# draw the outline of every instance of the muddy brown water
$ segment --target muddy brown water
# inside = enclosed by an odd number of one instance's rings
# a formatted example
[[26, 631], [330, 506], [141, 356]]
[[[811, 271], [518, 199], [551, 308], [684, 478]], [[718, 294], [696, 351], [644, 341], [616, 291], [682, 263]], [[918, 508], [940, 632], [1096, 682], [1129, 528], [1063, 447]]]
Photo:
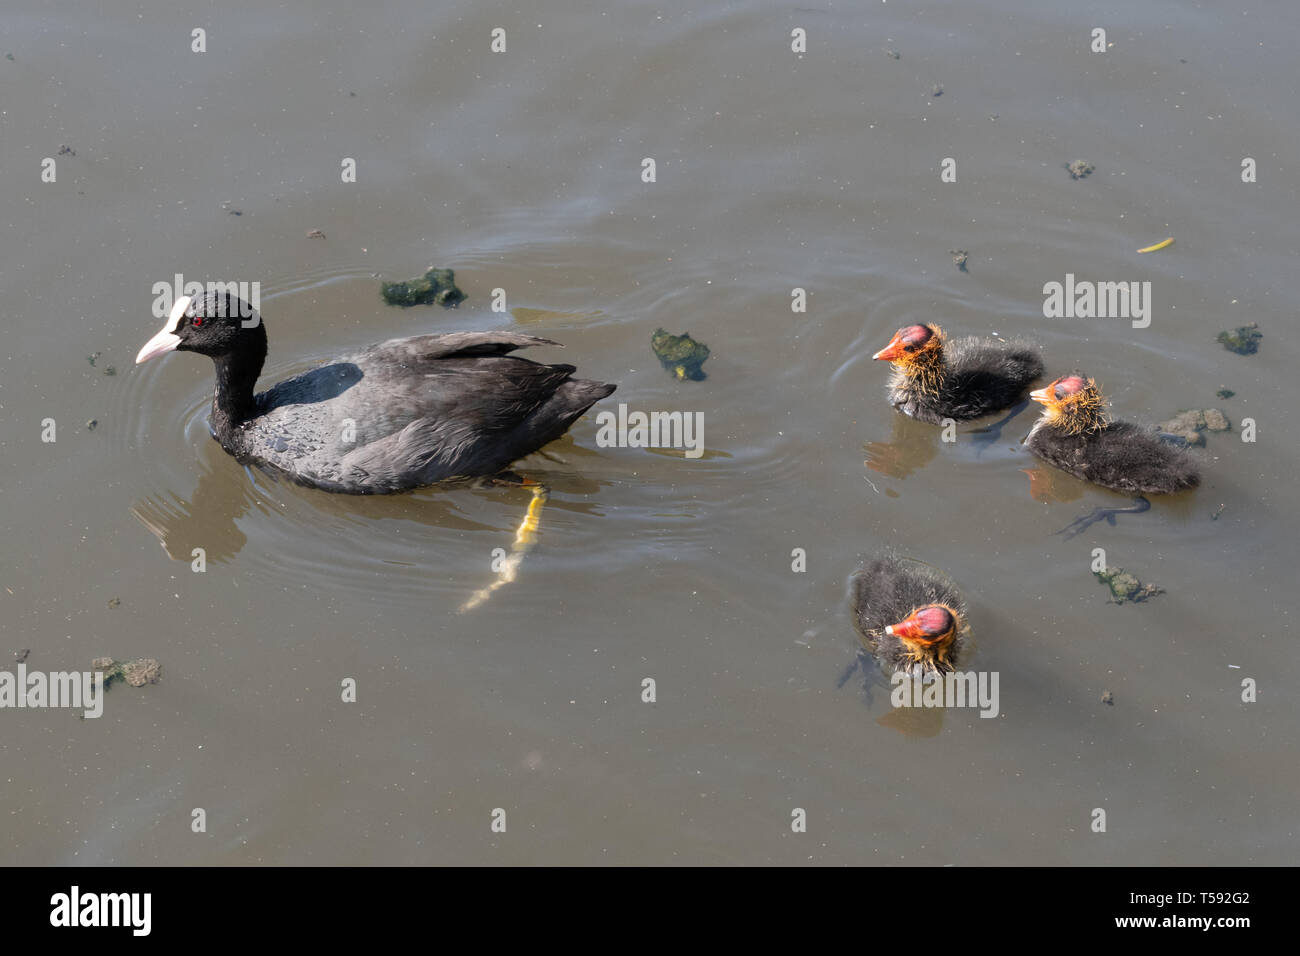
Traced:
[[[109, 691], [103, 718], [82, 721], [66, 710], [0, 710], [0, 860], [29, 864], [653, 863], [972, 864], [1294, 863], [1299, 723], [1295, 684], [1297, 216], [1293, 4], [1075, 4], [1006, 2], [784, 6], [543, 3], [524, 12], [460, 3], [313, 4], [310, 13], [241, 2], [195, 16], [160, 3], [66, 11], [17, 0], [0, 17], [0, 236], [3, 657], [30, 647], [27, 668], [78, 670], [100, 655], [158, 658], [161, 683]], [[337, 497], [249, 476], [206, 436], [211, 366], [190, 354], [133, 367], [134, 353], [156, 329], [150, 286], [175, 275], [260, 282], [271, 347], [268, 381], [375, 340], [421, 332], [518, 327], [565, 343], [541, 355], [621, 386], [606, 406], [704, 413], [705, 456], [597, 447], [594, 417], [520, 469], [552, 486], [539, 543], [512, 584], [466, 616], [454, 609], [491, 578], [491, 550], [508, 546], [528, 493], [459, 488], [377, 500]], [[1154, 422], [1186, 407], [1224, 407], [1234, 430], [1208, 438], [1203, 488], [1067, 542], [1052, 533], [1092, 506], [1127, 501], [1062, 476], [1026, 477], [1028, 409], [985, 446], [897, 418], [882, 399], [886, 370], [869, 358], [900, 325], [936, 319], [953, 333], [1026, 334], [1043, 344], [1050, 369], [1095, 374], [1120, 415]], [[970, 667], [1000, 673], [1000, 714], [892, 712], [886, 688], [835, 683], [855, 652], [844, 584], [861, 559], [888, 546], [944, 568], [965, 591], [978, 643]], [[1153, 321], [1043, 318], [1043, 287], [1066, 277], [1152, 283]], [[404, 279], [431, 264], [453, 268], [468, 299], [457, 311], [384, 307], [373, 274]], [[711, 345], [704, 382], [674, 382], [648, 349], [658, 326]], [[1116, 607], [1088, 571], [1093, 548], [1168, 590], [1149, 603]], [[1253, 320], [1265, 334], [1257, 356], [1227, 353], [1214, 334]], [[1108, 28], [1108, 52], [1088, 52], [1092, 27]], [[358, 182], [339, 182], [344, 157], [358, 159]], [[1063, 168], [1077, 158], [1096, 170], [1077, 182]], [[1242, 703], [1242, 678], [1259, 681], [1258, 703]], [[206, 28], [208, 53], [190, 52], [193, 27]], [[1095, 807], [1108, 811], [1107, 834], [1089, 832]], [[808, 312], [791, 313], [793, 288], [808, 290]], [[509, 314], [490, 311], [494, 288], [506, 289]], [[1243, 157], [1257, 161], [1258, 183], [1240, 181]], [[807, 30], [808, 53], [790, 52], [793, 29]], [[939, 181], [943, 158], [957, 160], [957, 182]], [[207, 572], [190, 571], [192, 548], [207, 550]], [[642, 158], [656, 158], [657, 182], [641, 182]], [[1242, 418], [1257, 420], [1258, 441], [1240, 440]], [[506, 53], [489, 51], [494, 27], [506, 29]], [[56, 158], [57, 182], [40, 181], [43, 158]], [[340, 702], [343, 679], [356, 679], [357, 703]], [[207, 811], [207, 833], [190, 832], [193, 809]], [[1173, 248], [1135, 254], [1169, 235]]]

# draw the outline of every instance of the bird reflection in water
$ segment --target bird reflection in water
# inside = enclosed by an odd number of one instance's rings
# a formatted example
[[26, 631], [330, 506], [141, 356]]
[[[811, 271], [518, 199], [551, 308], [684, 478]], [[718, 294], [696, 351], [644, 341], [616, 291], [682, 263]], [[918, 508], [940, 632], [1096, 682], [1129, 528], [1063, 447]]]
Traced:
[[864, 463], [867, 468], [889, 477], [904, 479], [927, 465], [938, 454], [941, 432], [935, 426], [923, 423], [907, 416], [899, 415], [893, 417], [892, 434], [889, 442], [865, 442], [864, 447], [867, 457]]
[[[215, 443], [203, 450], [198, 483], [189, 499], [170, 491], [136, 500], [129, 512], [157, 539], [171, 560], [194, 562], [201, 554], [205, 563], [224, 564], [235, 559], [249, 539], [239, 524], [253, 512], [271, 512], [292, 523], [292, 498], [309, 499], [309, 505], [325, 515], [349, 522], [395, 520], [410, 521], [435, 529], [500, 535], [500, 528], [468, 518], [457, 509], [450, 491], [471, 491], [512, 501], [525, 497], [524, 513], [504, 561], [490, 584], [474, 590], [461, 606], [462, 611], [481, 605], [489, 595], [516, 579], [522, 558], [536, 543], [542, 505], [561, 511], [597, 516], [601, 513], [592, 500], [604, 483], [581, 475], [556, 452], [582, 457], [590, 453], [566, 436], [536, 458], [560, 465], [563, 470], [546, 471], [545, 483], [512, 475], [437, 485], [411, 494], [363, 497], [334, 495], [278, 481], [267, 471], [243, 468], [220, 453]], [[563, 492], [561, 500], [548, 499], [548, 488]], [[437, 572], [437, 559], [430, 557], [430, 572]]]

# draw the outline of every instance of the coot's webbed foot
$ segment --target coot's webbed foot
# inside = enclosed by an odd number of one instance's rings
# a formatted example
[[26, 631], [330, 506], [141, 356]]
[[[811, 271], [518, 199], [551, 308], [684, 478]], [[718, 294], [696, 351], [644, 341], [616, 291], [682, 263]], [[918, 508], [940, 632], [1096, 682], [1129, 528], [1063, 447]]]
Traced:
[[[253, 487], [265, 493], [269, 484], [279, 484], [280, 480], [275, 471], [266, 467], [258, 462], [250, 460], [240, 462]], [[260, 484], [257, 479], [258, 474], [265, 480]]]
[[860, 654], [855, 654], [853, 660], [846, 668], [839, 679], [836, 684], [836, 689], [842, 689], [845, 684], [857, 673], [862, 664], [862, 658]]
[[864, 650], [858, 650], [853, 660], [845, 669], [836, 684], [837, 690], [842, 688], [857, 674], [861, 673], [860, 687], [868, 706], [872, 706], [874, 702], [873, 689], [888, 688], [889, 683], [876, 663], [875, 658]]
[[1112, 527], [1116, 525], [1116, 516], [1124, 513], [1138, 514], [1148, 511], [1151, 506], [1149, 501], [1144, 497], [1139, 496], [1134, 499], [1133, 505], [1127, 508], [1108, 508], [1098, 507], [1089, 514], [1083, 516], [1061, 529], [1055, 534], [1066, 534], [1066, 541], [1074, 537], [1095, 523], [1104, 520]]
[[542, 510], [549, 495], [549, 490], [538, 482], [508, 473], [491, 480], [495, 484], [502, 484], [514, 487], [527, 487], [532, 491], [532, 497], [525, 515], [517, 530], [511, 551], [501, 562], [496, 578], [491, 585], [479, 589], [460, 607], [459, 614], [474, 609], [486, 602], [493, 592], [514, 581], [525, 554], [529, 552], [536, 543]]
[[973, 443], [980, 447], [980, 453], [986, 447], [1001, 439], [1002, 428], [1030, 404], [1027, 398], [1014, 405], [1003, 418], [987, 426], [971, 431]]

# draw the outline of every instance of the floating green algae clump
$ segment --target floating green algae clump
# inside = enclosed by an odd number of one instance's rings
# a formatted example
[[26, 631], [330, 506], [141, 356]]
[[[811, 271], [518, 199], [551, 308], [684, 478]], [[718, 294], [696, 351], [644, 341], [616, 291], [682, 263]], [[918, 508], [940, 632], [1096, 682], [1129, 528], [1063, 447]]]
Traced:
[[1255, 354], [1258, 350], [1258, 344], [1263, 335], [1258, 330], [1257, 322], [1233, 329], [1220, 332], [1216, 340], [1228, 350], [1240, 354]]
[[119, 662], [110, 657], [100, 657], [91, 662], [92, 671], [104, 671], [104, 687], [109, 687], [115, 680], [124, 680], [129, 686], [140, 687], [147, 683], [157, 683], [161, 670], [159, 662], [153, 659], [139, 659], [127, 662]]
[[1085, 178], [1095, 170], [1093, 164], [1083, 160], [1076, 160], [1066, 165], [1066, 168], [1073, 179], [1078, 180]]
[[1231, 426], [1226, 415], [1221, 409], [1209, 408], [1201, 410], [1185, 410], [1158, 426], [1162, 432], [1176, 436], [1184, 440], [1189, 446], [1205, 446], [1204, 430], [1215, 431], [1227, 431]]
[[439, 304], [447, 308], [455, 307], [466, 298], [465, 294], [455, 286], [453, 269], [440, 269], [431, 267], [420, 277], [398, 282], [383, 282], [381, 292], [387, 304], [408, 307], [418, 305]]
[[677, 379], [702, 380], [707, 377], [701, 367], [710, 354], [710, 347], [696, 341], [687, 333], [679, 336], [668, 333], [659, 327], [652, 336], [652, 349], [665, 368], [672, 372]]
[[1094, 572], [1095, 576], [1109, 587], [1115, 603], [1122, 604], [1128, 602], [1142, 602], [1153, 596], [1164, 593], [1164, 589], [1152, 584], [1144, 584], [1134, 575], [1121, 568], [1116, 567]]

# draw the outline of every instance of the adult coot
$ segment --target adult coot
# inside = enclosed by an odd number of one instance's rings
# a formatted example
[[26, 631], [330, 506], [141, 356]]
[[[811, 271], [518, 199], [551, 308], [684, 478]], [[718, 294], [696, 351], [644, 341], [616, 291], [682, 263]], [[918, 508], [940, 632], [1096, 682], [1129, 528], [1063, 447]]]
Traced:
[[923, 564], [889, 556], [875, 559], [853, 575], [851, 588], [854, 623], [867, 648], [887, 672], [903, 671], [921, 677], [929, 673], [942, 674], [953, 670], [969, 634], [964, 603], [956, 587], [941, 573]]
[[571, 378], [573, 365], [544, 365], [507, 354], [531, 345], [558, 345], [551, 340], [513, 332], [466, 332], [392, 339], [279, 383], [257, 395], [253, 390], [267, 353], [267, 335], [259, 314], [241, 299], [217, 292], [198, 298], [183, 297], [176, 302], [163, 329], [139, 350], [137, 364], [170, 351], [193, 351], [212, 357], [217, 375], [210, 425], [215, 439], [240, 461], [266, 466], [302, 484], [334, 492], [361, 494], [394, 493], [450, 479], [492, 476], [560, 436], [595, 402], [614, 392], [616, 385]]
[[1021, 400], [1030, 383], [1043, 374], [1043, 363], [1037, 347], [1025, 341], [1001, 341], [987, 338], [967, 337], [949, 340], [937, 324], [910, 326], [899, 330], [885, 348], [874, 354], [873, 359], [890, 361], [893, 365], [890, 387], [890, 402], [897, 410], [923, 421], [937, 424], [948, 418], [959, 421], [977, 418], [1009, 407]]

